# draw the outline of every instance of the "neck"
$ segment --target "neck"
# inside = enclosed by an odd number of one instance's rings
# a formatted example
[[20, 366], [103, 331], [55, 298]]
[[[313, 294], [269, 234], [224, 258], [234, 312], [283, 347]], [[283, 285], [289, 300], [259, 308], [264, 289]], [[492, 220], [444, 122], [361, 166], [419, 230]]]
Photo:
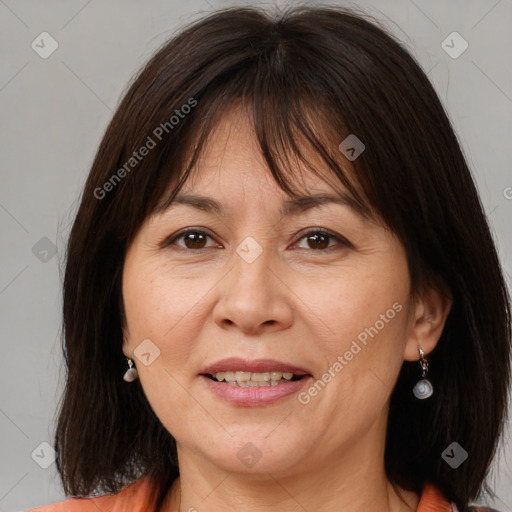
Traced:
[[180, 478], [175, 481], [160, 512], [260, 512], [295, 512], [299, 510], [321, 510], [325, 512], [366, 512], [371, 509], [386, 512], [415, 512], [420, 498], [415, 493], [399, 489], [399, 496], [385, 475], [383, 451], [371, 443], [361, 441], [351, 448], [323, 459], [321, 464], [305, 462], [300, 468], [286, 476], [272, 474], [271, 470], [249, 475], [225, 471], [206, 462], [198, 456], [183, 448], [179, 449], [180, 469]]

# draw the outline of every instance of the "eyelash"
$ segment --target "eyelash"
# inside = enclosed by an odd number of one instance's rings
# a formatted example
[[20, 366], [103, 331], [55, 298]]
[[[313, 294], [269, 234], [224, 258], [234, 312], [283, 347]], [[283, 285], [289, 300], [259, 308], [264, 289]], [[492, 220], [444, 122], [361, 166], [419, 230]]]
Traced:
[[[353, 246], [349, 241], [342, 237], [324, 229], [316, 228], [318, 229], [312, 229], [304, 233], [294, 245], [307, 238], [307, 237], [315, 234], [328, 237], [337, 241], [339, 246], [352, 248]], [[189, 228], [182, 231], [173, 236], [162, 244], [163, 248], [165, 248], [175, 244], [175, 242], [189, 234], [198, 234], [213, 238], [212, 236], [205, 232], [198, 229], [191, 229]], [[197, 254], [201, 254], [210, 249], [219, 247], [208, 247], [197, 249], [191, 249], [177, 245], [173, 250], [188, 252], [193, 252]], [[338, 247], [336, 246], [332, 246], [325, 249], [308, 249], [311, 251], [322, 254], [326, 253]], [[305, 248], [299, 248], [300, 251]]]

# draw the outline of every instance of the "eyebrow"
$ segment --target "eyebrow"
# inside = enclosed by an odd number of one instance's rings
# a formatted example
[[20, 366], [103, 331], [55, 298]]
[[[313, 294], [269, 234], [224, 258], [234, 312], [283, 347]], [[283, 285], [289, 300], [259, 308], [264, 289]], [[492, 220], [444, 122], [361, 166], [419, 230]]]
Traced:
[[[296, 197], [285, 201], [281, 209], [281, 216], [294, 216], [299, 215], [313, 208], [323, 206], [329, 204], [336, 204], [348, 207], [357, 215], [363, 219], [367, 219], [369, 215], [367, 208], [345, 193], [340, 193], [337, 195], [323, 193], [314, 194]], [[162, 206], [162, 210], [166, 210], [177, 204], [187, 205], [199, 210], [215, 214], [220, 216], [224, 212], [222, 205], [215, 200], [205, 196], [194, 194], [178, 194], [172, 201], [168, 201]]]

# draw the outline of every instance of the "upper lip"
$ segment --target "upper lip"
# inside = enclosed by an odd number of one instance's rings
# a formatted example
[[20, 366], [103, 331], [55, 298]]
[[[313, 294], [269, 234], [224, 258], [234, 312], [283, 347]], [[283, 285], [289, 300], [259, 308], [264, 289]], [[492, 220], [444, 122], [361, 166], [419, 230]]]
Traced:
[[204, 374], [214, 375], [219, 372], [230, 371], [240, 371], [258, 373], [270, 372], [275, 371], [285, 373], [292, 373], [295, 375], [309, 375], [308, 371], [297, 366], [281, 361], [269, 359], [257, 359], [251, 360], [235, 357], [231, 358], [228, 358], [217, 361], [205, 367], [201, 373]]

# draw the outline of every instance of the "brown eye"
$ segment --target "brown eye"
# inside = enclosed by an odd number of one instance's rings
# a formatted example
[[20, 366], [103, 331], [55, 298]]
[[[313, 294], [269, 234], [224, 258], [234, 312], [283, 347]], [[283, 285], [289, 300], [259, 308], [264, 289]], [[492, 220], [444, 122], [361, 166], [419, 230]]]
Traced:
[[182, 236], [185, 246], [190, 249], [200, 249], [204, 247], [206, 243], [207, 236], [203, 233], [199, 232], [189, 232]]
[[219, 244], [207, 246], [208, 240], [211, 236], [204, 232], [197, 230], [186, 230], [179, 233], [166, 243], [165, 246], [171, 246], [175, 245], [179, 249], [195, 251], [193, 250], [199, 251], [213, 247], [219, 247]]
[[[302, 237], [296, 247], [302, 249], [310, 249], [317, 252], [327, 251], [331, 249], [336, 249], [352, 247], [351, 243], [342, 237], [333, 234], [327, 231], [316, 229], [318, 230], [311, 230]], [[305, 239], [306, 244], [303, 243]]]
[[324, 234], [320, 233], [309, 235], [306, 237], [308, 242], [309, 247], [313, 249], [318, 249], [322, 250], [327, 248], [329, 245], [329, 235]]

